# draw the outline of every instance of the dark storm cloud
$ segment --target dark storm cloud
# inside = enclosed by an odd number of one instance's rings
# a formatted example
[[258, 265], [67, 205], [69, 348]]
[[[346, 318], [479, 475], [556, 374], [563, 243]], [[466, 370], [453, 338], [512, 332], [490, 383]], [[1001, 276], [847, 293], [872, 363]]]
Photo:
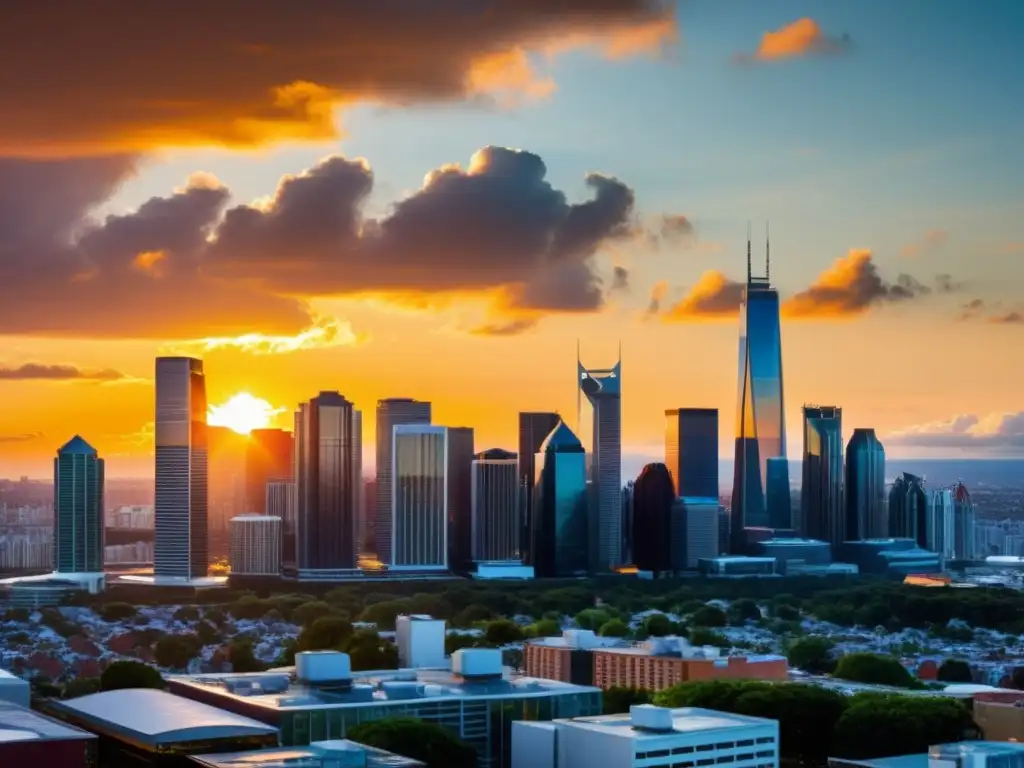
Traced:
[[72, 365], [60, 364], [50, 364], [27, 363], [17, 367], [0, 367], [0, 380], [49, 380], [56, 381], [77, 380], [100, 381], [116, 381], [125, 379], [125, 374], [112, 369], [90, 370], [84, 370]]

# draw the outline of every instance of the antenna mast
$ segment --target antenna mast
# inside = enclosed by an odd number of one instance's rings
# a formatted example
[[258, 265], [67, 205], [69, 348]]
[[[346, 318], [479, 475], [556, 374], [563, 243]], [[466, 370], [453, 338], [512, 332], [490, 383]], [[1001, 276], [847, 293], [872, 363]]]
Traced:
[[747, 236], [747, 281], [749, 285], [752, 281], [752, 273], [751, 250], [751, 225], [748, 219]]
[[766, 220], [766, 271], [765, 273], [766, 281], [770, 282], [770, 237], [769, 222]]

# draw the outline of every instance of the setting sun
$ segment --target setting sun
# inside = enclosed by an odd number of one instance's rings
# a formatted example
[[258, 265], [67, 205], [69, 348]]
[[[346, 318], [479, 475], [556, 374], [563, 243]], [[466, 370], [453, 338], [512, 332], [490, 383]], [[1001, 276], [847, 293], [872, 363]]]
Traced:
[[222, 405], [209, 407], [207, 420], [209, 425], [227, 427], [240, 434], [248, 434], [254, 429], [264, 428], [269, 426], [273, 417], [285, 409], [275, 408], [267, 401], [257, 398], [246, 392], [242, 392], [235, 395]]

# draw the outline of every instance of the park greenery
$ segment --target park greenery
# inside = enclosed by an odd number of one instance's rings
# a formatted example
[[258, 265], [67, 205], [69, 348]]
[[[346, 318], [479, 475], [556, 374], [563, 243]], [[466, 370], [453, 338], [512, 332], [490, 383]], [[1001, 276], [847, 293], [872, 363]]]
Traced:
[[473, 748], [460, 740], [457, 735], [439, 725], [412, 718], [396, 717], [358, 724], [348, 730], [346, 738], [368, 746], [379, 748], [423, 762], [429, 768], [474, 768], [477, 764], [477, 754]]

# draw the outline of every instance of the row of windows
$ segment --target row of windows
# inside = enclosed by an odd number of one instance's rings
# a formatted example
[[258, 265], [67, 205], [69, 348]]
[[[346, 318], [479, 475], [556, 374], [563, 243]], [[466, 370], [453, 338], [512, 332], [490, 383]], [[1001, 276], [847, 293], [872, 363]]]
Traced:
[[[699, 752], [722, 751], [736, 748], [752, 746], [756, 744], [772, 744], [775, 740], [771, 737], [762, 737], [755, 739], [749, 739], [733, 742], [709, 743], [676, 747], [671, 749], [662, 749], [636, 753], [636, 759], [647, 759]], [[749, 760], [754, 759], [755, 753], [744, 753], [720, 756], [716, 759], [697, 761], [697, 765], [708, 765], [716, 762], [720, 763]], [[775, 750], [765, 750], [756, 752], [756, 757], [774, 757]], [[692, 762], [684, 764], [692, 767]]]
[[[691, 761], [687, 762], [667, 763], [663, 763], [651, 766], [647, 766], [644, 768], [693, 768], [694, 765], [699, 766], [712, 765], [715, 761], [710, 759], [697, 761], [696, 763]], [[770, 763], [760, 763], [750, 768], [777, 768], [776, 762]]]

